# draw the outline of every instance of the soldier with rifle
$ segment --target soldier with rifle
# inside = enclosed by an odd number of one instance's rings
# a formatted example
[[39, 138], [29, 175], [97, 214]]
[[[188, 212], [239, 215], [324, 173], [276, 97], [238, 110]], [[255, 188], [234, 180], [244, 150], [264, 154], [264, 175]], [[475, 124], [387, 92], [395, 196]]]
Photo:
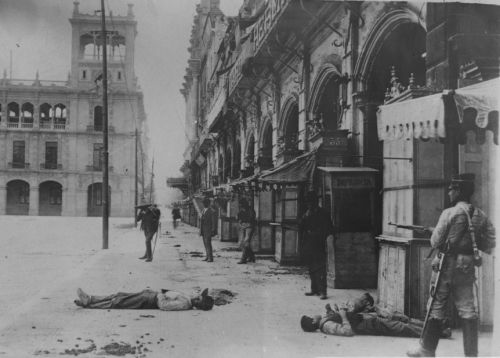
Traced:
[[145, 243], [146, 249], [145, 254], [138, 259], [145, 259], [145, 262], [151, 262], [153, 258], [153, 253], [151, 245], [151, 242], [156, 232], [157, 233], [160, 220], [161, 213], [155, 204], [148, 204], [135, 207], [140, 210], [137, 216], [137, 221], [141, 221], [140, 229], [144, 232], [145, 238]]
[[474, 174], [461, 174], [453, 177], [449, 189], [449, 196], [451, 207], [443, 211], [432, 234], [430, 241], [432, 248], [439, 250], [432, 263], [431, 285], [426, 317], [420, 340], [420, 345], [416, 348], [407, 352], [408, 357], [434, 357], [440, 336], [448, 302], [452, 299], [462, 321], [463, 337], [463, 344], [465, 356], [478, 356], [478, 313], [474, 300], [475, 267], [481, 265], [480, 250], [490, 255], [495, 245], [495, 230], [483, 211], [471, 205], [470, 200], [474, 192]]

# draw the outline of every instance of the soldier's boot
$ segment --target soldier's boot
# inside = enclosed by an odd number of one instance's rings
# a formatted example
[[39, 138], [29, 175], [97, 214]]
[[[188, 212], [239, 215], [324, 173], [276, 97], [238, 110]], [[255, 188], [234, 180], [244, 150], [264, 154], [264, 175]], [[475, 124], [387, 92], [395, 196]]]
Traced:
[[442, 328], [441, 320], [430, 318], [425, 333], [421, 338], [419, 346], [414, 349], [408, 350], [406, 353], [408, 357], [435, 357], [435, 352], [439, 341]]
[[478, 319], [462, 319], [463, 340], [464, 354], [467, 357], [478, 357]]
[[147, 250], [144, 255], [141, 257], [138, 258], [140, 259], [146, 259], [147, 257]]

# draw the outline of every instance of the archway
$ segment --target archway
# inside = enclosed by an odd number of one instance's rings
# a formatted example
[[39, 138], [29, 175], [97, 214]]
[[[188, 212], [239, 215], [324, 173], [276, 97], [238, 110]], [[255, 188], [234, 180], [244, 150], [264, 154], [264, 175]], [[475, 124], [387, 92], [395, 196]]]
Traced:
[[267, 121], [262, 130], [261, 135], [261, 144], [259, 150], [259, 157], [258, 162], [260, 170], [265, 170], [273, 167], [272, 156], [272, 126], [270, 121]]
[[309, 108], [309, 113], [311, 113], [313, 121], [313, 128], [310, 128], [310, 135], [313, 135], [324, 130], [337, 130], [340, 124], [339, 121], [339, 83], [340, 75], [335, 66], [329, 64], [319, 74], [313, 87], [311, 99], [311, 104]]
[[62, 185], [57, 182], [53, 181], [47, 181], [40, 184], [39, 189], [39, 216], [60, 216], [62, 211]]
[[22, 180], [13, 180], [7, 183], [7, 200], [6, 215], [29, 215], [29, 207], [30, 191], [30, 187], [28, 183]]
[[[102, 216], [103, 196], [102, 183], [94, 183], [88, 186], [88, 199], [87, 216]], [[108, 199], [109, 207], [111, 207], [111, 187], [109, 187], [108, 192]]]
[[232, 178], [238, 178], [240, 177], [241, 163], [241, 147], [239, 138], [238, 137], [234, 146], [233, 160], [232, 163]]
[[247, 171], [247, 175], [253, 175], [254, 173], [255, 150], [255, 139], [253, 134], [251, 134], [248, 139], [247, 141], [247, 145], [245, 154], [245, 170]]
[[298, 154], [298, 121], [299, 117], [298, 112], [298, 103], [294, 100], [287, 103], [285, 107], [284, 115], [282, 132], [282, 136], [280, 139], [280, 152], [285, 156], [285, 160], [289, 160]]
[[[374, 31], [378, 31], [371, 35], [371, 43], [365, 48], [359, 64], [359, 76], [365, 89], [366, 96], [359, 108], [364, 112], [363, 131], [363, 164], [383, 171], [382, 144], [378, 139], [377, 130], [377, 118], [376, 113], [378, 106], [384, 103], [386, 92], [391, 82], [391, 77], [396, 75], [404, 88], [408, 88], [412, 76], [415, 85], [425, 85], [425, 59], [423, 55], [426, 50], [426, 31], [420, 24], [414, 13], [397, 11], [391, 16], [390, 12], [384, 18], [385, 22], [377, 25]], [[394, 68], [395, 72], [390, 72]]]

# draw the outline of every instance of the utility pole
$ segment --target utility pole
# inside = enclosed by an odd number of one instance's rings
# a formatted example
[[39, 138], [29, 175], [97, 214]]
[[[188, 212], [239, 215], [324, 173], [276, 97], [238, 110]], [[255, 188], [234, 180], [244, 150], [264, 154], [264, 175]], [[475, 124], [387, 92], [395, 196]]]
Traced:
[[108, 106], [107, 89], [108, 85], [107, 80], [107, 37], [105, 21], [105, 15], [104, 0], [101, 0], [102, 43], [103, 49], [102, 48], [103, 59], [102, 63], [103, 69], [102, 79], [103, 83], [103, 162], [104, 166], [103, 171], [103, 208], [102, 212], [103, 226], [103, 232], [102, 249], [108, 249], [109, 218], [109, 163], [108, 140]]
[[149, 203], [152, 204], [153, 187], [154, 171], [154, 157], [153, 155], [152, 162], [151, 180], [150, 183], [150, 192]]
[[137, 226], [137, 209], [136, 209], [138, 205], [138, 156], [138, 131], [136, 127], [135, 132], [135, 173], [134, 178], [135, 176], [134, 182], [135, 188], [134, 209], [134, 224], [136, 228]]

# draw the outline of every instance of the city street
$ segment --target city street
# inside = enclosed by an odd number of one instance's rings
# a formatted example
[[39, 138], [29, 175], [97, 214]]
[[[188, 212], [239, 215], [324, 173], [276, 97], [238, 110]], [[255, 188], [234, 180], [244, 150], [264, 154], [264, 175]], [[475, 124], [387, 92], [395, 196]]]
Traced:
[[[343, 302], [358, 295], [362, 290], [329, 290], [329, 300], [303, 296], [310, 286], [305, 268], [281, 267], [270, 258], [258, 257], [256, 264], [236, 265], [240, 254], [236, 249], [236, 244], [214, 241], [215, 263], [203, 263], [203, 246], [196, 229], [183, 224], [173, 231], [170, 222], [163, 222], [152, 264], [136, 259], [144, 253], [143, 233], [134, 227], [131, 219], [110, 219], [109, 250], [101, 250], [101, 218], [79, 218], [12, 216], [0, 216], [1, 235], [0, 290], [0, 357], [16, 357], [76, 355], [80, 357], [114, 357], [113, 348], [120, 345], [123, 353], [131, 347], [129, 357], [280, 357], [357, 356], [403, 356], [406, 349], [418, 343], [416, 339], [366, 336], [346, 337], [327, 336], [321, 333], [303, 333], [299, 323], [301, 314], [322, 314], [326, 303]], [[73, 302], [78, 286], [90, 294], [103, 295], [120, 291], [133, 292], [147, 288], [180, 290], [187, 293], [209, 287], [229, 290], [235, 295], [231, 303], [217, 306], [211, 311], [166, 312], [158, 310], [94, 310], [78, 308]], [[438, 356], [462, 356], [462, 336], [456, 329], [451, 340], [441, 340], [437, 352]], [[491, 348], [491, 333], [480, 333], [479, 352], [481, 356], [498, 355], [499, 351]]]

